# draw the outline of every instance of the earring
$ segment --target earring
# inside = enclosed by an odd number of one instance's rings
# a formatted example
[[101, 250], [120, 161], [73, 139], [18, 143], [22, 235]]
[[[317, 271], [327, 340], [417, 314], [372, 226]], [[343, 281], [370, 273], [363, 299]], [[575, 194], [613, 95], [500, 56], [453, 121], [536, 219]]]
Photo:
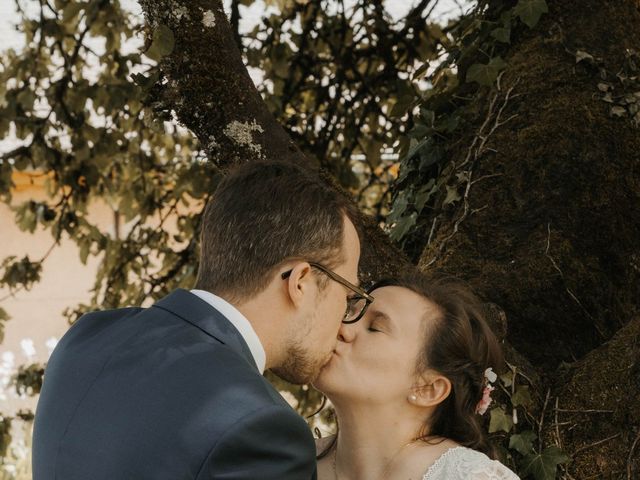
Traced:
[[417, 400], [417, 396], [414, 394], [410, 394], [408, 398], [410, 402], [416, 402]]

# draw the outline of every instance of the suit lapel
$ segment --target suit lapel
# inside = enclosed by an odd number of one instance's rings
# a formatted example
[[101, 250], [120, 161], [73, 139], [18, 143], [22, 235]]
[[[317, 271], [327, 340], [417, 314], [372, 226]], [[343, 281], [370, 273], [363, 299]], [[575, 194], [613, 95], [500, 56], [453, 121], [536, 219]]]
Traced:
[[231, 348], [247, 360], [257, 370], [256, 364], [250, 349], [242, 336], [229, 320], [211, 305], [185, 289], [178, 289], [156, 303], [152, 306], [167, 311], [198, 328], [205, 333]]

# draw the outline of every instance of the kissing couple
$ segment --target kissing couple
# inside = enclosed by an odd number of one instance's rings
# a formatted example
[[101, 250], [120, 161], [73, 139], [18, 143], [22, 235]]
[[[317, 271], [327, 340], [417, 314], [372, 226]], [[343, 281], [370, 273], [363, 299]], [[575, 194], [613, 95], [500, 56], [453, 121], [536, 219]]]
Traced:
[[[494, 373], [502, 364], [499, 344], [482, 316], [479, 300], [452, 280], [432, 279], [415, 272], [381, 281], [366, 292], [358, 284], [360, 245], [356, 210], [350, 201], [312, 173], [291, 164], [263, 162], [241, 165], [221, 182], [204, 211], [201, 235], [201, 258], [195, 289], [175, 291], [148, 308], [137, 307], [87, 313], [72, 326], [58, 344], [49, 360], [36, 412], [33, 439], [33, 480], [307, 480], [380, 480], [384, 479], [511, 480], [519, 477], [496, 460], [480, 426], [480, 413], [486, 409]], [[314, 440], [307, 424], [262, 375], [266, 369], [294, 384], [311, 383], [333, 403], [339, 428], [336, 436]]]

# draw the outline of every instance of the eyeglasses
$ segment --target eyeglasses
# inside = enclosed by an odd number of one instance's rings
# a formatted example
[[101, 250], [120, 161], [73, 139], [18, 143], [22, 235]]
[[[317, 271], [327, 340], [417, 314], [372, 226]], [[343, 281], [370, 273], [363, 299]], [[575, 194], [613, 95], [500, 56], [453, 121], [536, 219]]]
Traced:
[[[309, 265], [319, 270], [328, 276], [333, 280], [341, 284], [356, 294], [347, 298], [347, 308], [342, 323], [349, 324], [355, 323], [362, 318], [370, 304], [373, 302], [374, 298], [362, 289], [354, 285], [344, 278], [320, 264], [308, 261]], [[292, 269], [281, 275], [282, 279], [286, 279], [291, 275]]]

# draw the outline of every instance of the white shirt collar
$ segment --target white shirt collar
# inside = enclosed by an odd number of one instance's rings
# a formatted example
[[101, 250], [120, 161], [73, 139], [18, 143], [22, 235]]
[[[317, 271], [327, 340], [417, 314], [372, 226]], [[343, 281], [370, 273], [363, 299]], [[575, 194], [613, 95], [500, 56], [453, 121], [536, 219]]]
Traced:
[[248, 319], [235, 307], [225, 300], [208, 291], [193, 289], [190, 292], [211, 305], [229, 320], [238, 331], [247, 344], [251, 352], [260, 373], [264, 373], [266, 362], [266, 354], [263, 346], [259, 338]]

